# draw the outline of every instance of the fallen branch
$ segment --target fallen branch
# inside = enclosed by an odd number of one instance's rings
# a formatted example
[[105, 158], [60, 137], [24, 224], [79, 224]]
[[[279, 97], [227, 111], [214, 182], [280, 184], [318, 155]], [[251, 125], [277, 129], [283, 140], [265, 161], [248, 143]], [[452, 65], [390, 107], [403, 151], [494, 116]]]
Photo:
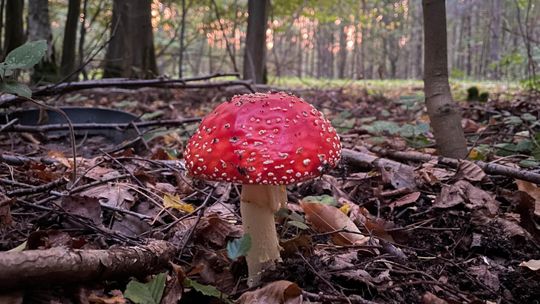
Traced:
[[14, 166], [21, 166], [28, 163], [32, 161], [36, 162], [40, 162], [47, 165], [53, 164], [58, 162], [58, 161], [52, 158], [44, 157], [35, 157], [33, 158], [19, 155], [1, 154], [0, 155], [0, 162], [6, 163], [6, 164]]
[[[208, 88], [234, 86], [243, 86], [251, 92], [256, 92], [252, 86], [252, 81], [247, 80], [214, 81], [209, 83], [209, 79], [226, 76], [239, 76], [235, 73], [218, 73], [212, 75], [199, 77], [180, 79], [168, 79], [164, 78], [152, 79], [140, 79], [110, 78], [106, 79], [72, 82], [68, 82], [39, 87], [31, 93], [34, 98], [54, 95], [87, 89], [113, 87], [135, 89], [145, 87], [174, 88], [179, 89]], [[24, 99], [16, 96], [7, 96], [0, 98], [0, 107], [15, 101], [24, 101]]]
[[[120, 123], [78, 123], [72, 124], [74, 130], [116, 129], [119, 130], [127, 129], [134, 126], [137, 128], [141, 128], [157, 126], [179, 126], [188, 123], [198, 122], [202, 119], [198, 117], [193, 117], [193, 118], [165, 120], [158, 120], [138, 122]], [[68, 124], [62, 124], [32, 125], [12, 125], [5, 128], [4, 131], [17, 132], [40, 133], [61, 130], [65, 130], [69, 128]]]
[[[368, 147], [372, 152], [399, 160], [407, 161], [422, 162], [437, 161], [438, 164], [445, 165], [453, 168], [457, 168], [460, 162], [456, 159], [444, 157], [438, 157], [418, 152], [412, 151], [408, 152], [392, 151], [378, 147]], [[501, 175], [540, 184], [540, 174], [528, 171], [497, 164], [480, 161], [472, 161], [488, 174], [497, 175]]]
[[141, 276], [156, 273], [166, 268], [170, 259], [175, 255], [176, 249], [172, 244], [164, 241], [151, 241], [145, 246], [117, 247], [106, 250], [76, 250], [59, 247], [43, 250], [31, 250], [19, 252], [0, 252], [0, 289], [25, 288], [38, 285], [59, 285], [63, 284], [125, 278], [133, 276]]
[[372, 169], [374, 167], [380, 168], [384, 168], [389, 167], [395, 170], [402, 169], [414, 170], [414, 168], [408, 165], [398, 162], [366, 153], [358, 151], [347, 149], [342, 149], [342, 157], [343, 161], [350, 165], [354, 166], [361, 167], [368, 169]]

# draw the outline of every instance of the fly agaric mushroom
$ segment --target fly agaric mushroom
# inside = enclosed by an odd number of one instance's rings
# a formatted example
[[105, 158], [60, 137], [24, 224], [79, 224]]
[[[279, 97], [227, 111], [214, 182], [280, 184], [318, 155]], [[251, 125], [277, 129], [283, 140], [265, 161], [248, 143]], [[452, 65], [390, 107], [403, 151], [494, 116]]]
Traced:
[[209, 180], [238, 183], [242, 183], [241, 204], [241, 212], [244, 231], [251, 236], [252, 246], [246, 256], [249, 272], [248, 285], [253, 286], [259, 282], [261, 270], [273, 268], [280, 259], [280, 248], [276, 232], [274, 214], [281, 206], [285, 205], [287, 198], [285, 185], [304, 181], [321, 175], [325, 170], [335, 166], [341, 157], [341, 143], [335, 130], [321, 112], [300, 98], [280, 92], [278, 93], [259, 93], [236, 96], [229, 101], [223, 103], [203, 119], [198, 129], [187, 144], [184, 155], [187, 171], [194, 177]]

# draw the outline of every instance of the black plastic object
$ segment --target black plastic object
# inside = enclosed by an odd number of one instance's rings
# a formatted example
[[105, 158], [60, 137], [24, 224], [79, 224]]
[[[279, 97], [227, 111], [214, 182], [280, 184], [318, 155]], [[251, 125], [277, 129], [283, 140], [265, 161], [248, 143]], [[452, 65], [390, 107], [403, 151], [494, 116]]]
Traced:
[[[91, 123], [104, 124], [120, 124], [138, 121], [137, 116], [123, 111], [111, 109], [99, 108], [75, 107], [63, 107], [62, 109], [70, 119], [73, 124]], [[117, 143], [134, 138], [138, 135], [132, 127], [128, 127], [127, 130], [95, 128], [75, 129], [76, 135], [102, 135], [112, 140]], [[0, 124], [4, 124], [16, 118], [18, 119], [17, 125], [38, 125], [39, 117], [39, 109], [27, 109], [15, 111], [8, 113], [0, 113]], [[50, 110], [46, 110], [44, 122], [39, 123], [39, 125], [54, 124], [63, 124], [67, 123], [66, 119], [58, 113]], [[45, 135], [52, 136], [60, 136], [68, 134], [68, 129], [59, 131], [48, 131]]]

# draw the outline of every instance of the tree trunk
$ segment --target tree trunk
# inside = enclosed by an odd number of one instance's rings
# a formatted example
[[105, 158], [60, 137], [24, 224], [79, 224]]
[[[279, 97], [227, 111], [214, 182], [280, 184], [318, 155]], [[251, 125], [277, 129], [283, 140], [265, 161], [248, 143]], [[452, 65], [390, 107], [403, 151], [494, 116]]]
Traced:
[[104, 74], [104, 78], [118, 77], [137, 78], [152, 78], [158, 75], [153, 42], [153, 35], [151, 21], [151, 0], [140, 0], [136, 1], [122, 0], [114, 0], [111, 33], [112, 38], [108, 47], [105, 59]]
[[179, 59], [178, 61], [179, 65], [178, 69], [179, 73], [179, 78], [183, 78], [184, 60], [184, 42], [186, 18], [187, 9], [186, 4], [186, 0], [182, 0], [181, 3], [182, 10], [181, 19], [181, 27], [179, 40], [180, 44], [179, 49]]
[[346, 40], [345, 23], [346, 22], [342, 21], [339, 27], [339, 44], [338, 65], [338, 78], [343, 79], [345, 78], [345, 72], [347, 57]]
[[489, 62], [491, 66], [490, 71], [490, 79], [499, 79], [499, 69], [497, 64], [500, 58], [500, 51], [501, 45], [500, 40], [500, 36], [502, 29], [502, 5], [501, 0], [493, 0], [492, 5], [492, 17], [491, 21], [490, 34], [490, 47]]
[[467, 154], [467, 145], [461, 125], [461, 115], [458, 107], [452, 98], [448, 81], [446, 15], [445, 1], [437, 0], [423, 0], [424, 37], [424, 86], [427, 108], [437, 145], [438, 152], [442, 156], [456, 158], [464, 158]]
[[[88, 0], [84, 0], [83, 5], [81, 23], [79, 39], [78, 48], [78, 56], [79, 64], [82, 68], [81, 67], [81, 72], [84, 80], [88, 80], [88, 76], [86, 70], [83, 65], [84, 65], [84, 48], [86, 32], [86, 25], [87, 15], [88, 13], [87, 8]], [[101, 2], [100, 5], [101, 7]]]
[[23, 27], [23, 18], [24, 0], [9, 0], [6, 4], [6, 11], [5, 15], [6, 19], [5, 27], [4, 48], [3, 59], [11, 51], [21, 45], [25, 42], [26, 38]]
[[269, 0], [248, 0], [248, 22], [243, 69], [243, 75], [244, 79], [250, 79], [255, 83], [266, 83], [265, 75], [266, 67], [266, 34]]
[[[67, 17], [64, 32], [64, 36], [62, 52], [61, 65], [61, 73], [63, 77], [69, 76], [75, 69], [76, 52], [77, 32], [77, 27], [79, 22], [80, 14], [80, 10], [81, 0], [69, 0]], [[72, 75], [68, 80], [74, 80], [77, 78], [76, 75]]]
[[414, 65], [413, 74], [415, 79], [421, 79], [423, 71], [422, 66], [422, 59], [423, 51], [422, 53], [423, 43], [422, 29], [421, 14], [421, 3], [419, 3], [414, 5], [414, 26], [413, 24], [414, 42], [410, 44], [414, 46], [412, 52], [414, 55]]
[[54, 82], [58, 80], [58, 68], [56, 64], [54, 46], [52, 42], [52, 33], [49, 16], [49, 11], [48, 0], [34, 0], [29, 1], [28, 10], [28, 41], [47, 40], [48, 49], [46, 54], [42, 61], [35, 66], [32, 75], [32, 80], [34, 83], [43, 82]]
[[[1, 0], [0, 3], [0, 37], [2, 37], [2, 33], [4, 25], [4, 14], [5, 4], [5, 0]], [[3, 48], [2, 39], [0, 39], [0, 54], [3, 54]]]

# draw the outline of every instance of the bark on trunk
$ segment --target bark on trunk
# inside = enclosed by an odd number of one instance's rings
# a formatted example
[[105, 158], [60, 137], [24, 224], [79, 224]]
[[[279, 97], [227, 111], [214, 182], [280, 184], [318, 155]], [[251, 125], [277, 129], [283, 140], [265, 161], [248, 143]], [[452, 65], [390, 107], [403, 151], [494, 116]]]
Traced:
[[248, 0], [248, 25], [247, 29], [245, 51], [244, 55], [243, 74], [244, 79], [250, 79], [255, 83], [262, 84], [266, 83], [265, 75], [266, 67], [266, 33], [269, 3], [268, 0]]
[[[65, 26], [63, 43], [61, 63], [61, 73], [63, 77], [69, 76], [75, 69], [76, 52], [77, 32], [77, 28], [79, 21], [80, 16], [80, 12], [81, 0], [69, 0], [67, 18]], [[73, 80], [77, 78], [76, 75], [72, 75], [68, 80]]]
[[6, 4], [6, 19], [5, 30], [4, 45], [4, 49], [3, 58], [11, 51], [21, 45], [25, 42], [26, 38], [23, 27], [23, 18], [24, 0], [9, 0]]
[[86, 69], [83, 67], [84, 63], [84, 48], [86, 32], [87, 8], [88, 0], [84, 0], [83, 5], [82, 12], [82, 16], [80, 30], [78, 46], [78, 60], [79, 64], [82, 68], [81, 67], [81, 72], [84, 80], [88, 80], [88, 75], [87, 77]]
[[184, 43], [185, 29], [187, 9], [186, 4], [186, 0], [182, 0], [181, 3], [182, 10], [181, 19], [181, 27], [179, 41], [180, 44], [179, 49], [179, 59], [178, 61], [179, 65], [178, 69], [179, 73], [179, 78], [183, 78], [184, 60]]
[[103, 281], [101, 280], [124, 278], [151, 274], [163, 270], [174, 256], [176, 249], [171, 244], [163, 241], [154, 241], [145, 246], [127, 247], [119, 247], [106, 250], [76, 250], [57, 247], [45, 250], [31, 250], [19, 252], [0, 252], [0, 290], [7, 290], [18, 287], [26, 288], [38, 285], [60, 285], [70, 283]]
[[105, 60], [104, 73], [104, 78], [117, 77], [140, 78], [152, 78], [158, 75], [153, 42], [153, 35], [151, 21], [151, 0], [145, 0], [132, 1], [126, 0], [115, 0], [113, 6], [113, 20], [111, 30], [112, 39], [109, 44]]
[[345, 22], [344, 24], [343, 20], [339, 27], [339, 47], [340, 47], [338, 56], [338, 78], [343, 79], [345, 78], [345, 71], [347, 58], [346, 39], [345, 26]]
[[461, 124], [461, 115], [458, 107], [452, 98], [448, 81], [446, 17], [445, 1], [437, 0], [423, 0], [424, 38], [425, 43], [424, 66], [424, 85], [427, 108], [436, 141], [439, 154], [443, 156], [457, 158], [464, 158], [467, 154], [467, 147], [466, 142]]
[[28, 10], [28, 41], [43, 40], [47, 40], [48, 49], [46, 54], [42, 61], [35, 66], [32, 75], [32, 80], [34, 83], [43, 82], [54, 82], [58, 80], [58, 67], [56, 64], [54, 46], [52, 42], [52, 33], [49, 15], [49, 11], [48, 0], [34, 0], [29, 1]]

